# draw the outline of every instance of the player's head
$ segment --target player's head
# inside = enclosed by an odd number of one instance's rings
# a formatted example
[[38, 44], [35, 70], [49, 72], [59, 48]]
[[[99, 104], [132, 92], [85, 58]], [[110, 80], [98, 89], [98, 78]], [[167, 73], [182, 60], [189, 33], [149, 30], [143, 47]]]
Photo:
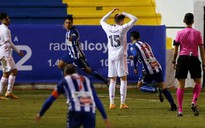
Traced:
[[185, 13], [184, 19], [185, 20], [183, 20], [186, 25], [192, 25], [194, 22], [194, 15], [191, 13], [187, 13], [186, 15]]
[[71, 75], [75, 73], [77, 73], [76, 67], [72, 64], [69, 64], [65, 66], [64, 69], [64, 75], [66, 76], [67, 75]]
[[64, 24], [65, 29], [71, 29], [73, 26], [73, 19], [72, 15], [68, 15], [65, 19]]
[[132, 31], [130, 34], [131, 40], [132, 42], [136, 40], [136, 41], [140, 39], [140, 33], [136, 31]]
[[5, 13], [0, 13], [0, 22], [8, 26], [10, 25], [10, 20], [9, 16]]
[[123, 25], [125, 16], [122, 14], [116, 14], [114, 18], [115, 23], [119, 25]]

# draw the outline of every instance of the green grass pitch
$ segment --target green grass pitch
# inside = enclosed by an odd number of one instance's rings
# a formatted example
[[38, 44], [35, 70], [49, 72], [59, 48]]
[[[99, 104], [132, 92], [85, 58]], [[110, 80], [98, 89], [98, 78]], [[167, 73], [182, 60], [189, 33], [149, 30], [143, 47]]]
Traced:
[[[113, 110], [108, 109], [109, 106], [108, 91], [109, 90], [106, 89], [102, 90], [97, 90], [99, 96], [105, 107], [108, 117], [113, 128], [205, 128], [204, 120], [205, 122], [205, 95], [203, 90], [198, 102], [199, 103], [200, 115], [199, 117], [194, 117], [190, 107], [192, 96], [191, 90], [186, 90], [184, 98], [184, 117], [180, 118], [176, 118], [176, 112], [167, 111], [170, 107], [167, 101], [165, 99], [164, 103], [160, 103], [156, 94], [142, 93], [134, 89], [128, 90], [127, 104], [129, 105], [130, 109], [126, 110], [119, 110], [119, 91], [116, 92], [116, 100], [117, 109]], [[50, 94], [53, 90], [16, 90], [13, 92], [21, 98], [17, 100], [8, 99], [10, 100], [0, 100], [0, 128], [66, 128], [66, 119], [67, 107], [65, 99], [63, 97], [59, 97], [54, 103], [51, 107], [46, 113], [39, 124], [34, 123], [34, 118], [36, 114], [40, 109], [45, 100]], [[104, 124], [101, 116], [98, 111], [96, 120], [97, 128], [103, 128]], [[175, 92], [176, 91], [172, 91], [175, 100], [176, 102]]]

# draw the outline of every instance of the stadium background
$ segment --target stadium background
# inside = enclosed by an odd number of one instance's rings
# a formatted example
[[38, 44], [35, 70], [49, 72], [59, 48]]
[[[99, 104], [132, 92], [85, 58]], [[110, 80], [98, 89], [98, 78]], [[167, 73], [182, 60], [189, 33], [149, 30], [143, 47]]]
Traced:
[[[176, 81], [174, 78], [174, 72], [171, 68], [172, 49], [172, 40], [175, 36], [176, 32], [184, 27], [182, 20], [185, 13], [188, 12], [195, 12], [195, 27], [203, 33], [204, 28], [203, 27], [204, 8], [205, 2], [197, 0], [198, 1], [188, 0], [180, 0], [180, 2], [176, 0], [171, 1], [167, 0], [130, 0], [125, 2], [121, 0], [117, 2], [113, 0], [39, 0], [0, 0], [0, 12], [5, 12], [10, 15], [12, 24], [10, 27], [12, 31], [13, 41], [20, 49], [25, 51], [26, 55], [25, 57], [21, 59], [14, 53], [15, 61], [17, 62], [17, 66], [19, 70], [19, 74], [17, 80], [17, 84], [25, 84], [56, 83], [61, 77], [60, 71], [56, 68], [57, 61], [66, 50], [66, 46], [63, 44], [65, 32], [62, 27], [64, 17], [67, 15], [74, 15], [74, 23], [79, 29], [81, 37], [80, 41], [83, 43], [83, 48], [90, 64], [93, 68], [101, 73], [105, 76], [107, 76], [107, 66], [106, 38], [105, 34], [99, 25], [99, 20], [109, 11], [114, 7], [119, 7], [120, 11], [125, 11], [135, 15], [140, 19], [136, 24], [133, 29], [140, 31], [142, 35], [142, 40], [148, 42], [152, 47], [157, 59], [159, 60], [166, 72], [163, 76], [166, 76], [166, 84], [169, 86], [176, 86]], [[128, 82], [136, 82], [137, 76], [133, 74], [131, 65], [133, 64], [128, 60], [130, 74], [128, 78]], [[187, 86], [193, 85], [189, 78]], [[112, 18], [110, 18], [109, 23], [113, 23]], [[99, 81], [93, 79], [94, 82], [99, 83]], [[186, 8], [178, 8], [180, 5]]]

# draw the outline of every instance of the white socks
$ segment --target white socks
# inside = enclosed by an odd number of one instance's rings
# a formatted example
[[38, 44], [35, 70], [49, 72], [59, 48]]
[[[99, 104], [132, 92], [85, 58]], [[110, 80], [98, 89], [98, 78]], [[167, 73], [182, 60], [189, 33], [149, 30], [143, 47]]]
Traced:
[[115, 90], [116, 81], [112, 80], [110, 81], [109, 90], [110, 104], [114, 104]]
[[125, 104], [125, 102], [127, 94], [127, 81], [125, 81], [121, 79], [120, 82], [121, 86], [120, 84], [120, 90], [121, 100], [121, 104]]
[[0, 81], [0, 95], [2, 95], [3, 91], [4, 88], [7, 83], [7, 81], [8, 79], [4, 77], [2, 77]]
[[7, 91], [9, 93], [11, 93], [14, 85], [16, 76], [14, 76], [10, 75], [8, 80], [8, 84]]

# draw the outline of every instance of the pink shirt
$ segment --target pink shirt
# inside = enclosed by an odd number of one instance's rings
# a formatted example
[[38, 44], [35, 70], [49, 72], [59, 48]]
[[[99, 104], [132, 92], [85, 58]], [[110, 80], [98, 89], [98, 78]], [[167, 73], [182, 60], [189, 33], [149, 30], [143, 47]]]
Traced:
[[186, 28], [178, 32], [174, 42], [174, 45], [180, 45], [180, 51], [179, 55], [189, 55], [192, 51], [192, 56], [194, 56], [198, 57], [198, 47], [199, 45], [203, 45], [204, 44], [202, 40], [201, 34], [198, 30], [191, 28]]

